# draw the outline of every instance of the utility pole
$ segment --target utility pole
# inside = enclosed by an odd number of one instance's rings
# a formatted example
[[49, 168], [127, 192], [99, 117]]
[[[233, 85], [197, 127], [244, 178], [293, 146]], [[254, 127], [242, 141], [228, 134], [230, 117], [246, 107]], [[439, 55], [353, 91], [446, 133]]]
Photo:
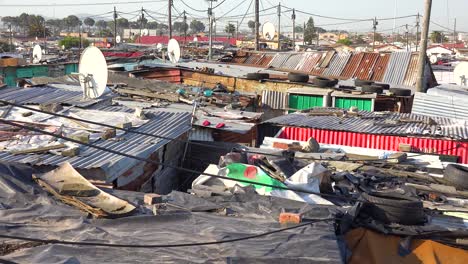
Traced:
[[143, 6], [141, 9], [140, 25], [140, 43], [141, 41], [142, 31], [143, 27], [144, 11]]
[[277, 39], [278, 46], [278, 50], [281, 50], [281, 41], [280, 37], [281, 33], [281, 2], [280, 4], [279, 2], [277, 11], [278, 15], [278, 28], [277, 32], [278, 40]]
[[114, 42], [113, 40], [114, 44], [114, 47], [116, 47], [117, 43], [116, 44], [117, 28], [117, 13], [115, 5], [114, 7], [114, 17], [113, 15], [114, 19]]
[[212, 59], [213, 51], [212, 53], [213, 35], [213, 14], [212, 9], [213, 1], [218, 1], [216, 0], [209, 0], [210, 2], [210, 6], [208, 10], [209, 22], [209, 49], [208, 58], [210, 62]]
[[378, 22], [376, 18], [376, 16], [373, 20], [373, 51], [375, 51], [376, 37], [376, 33]]
[[255, 32], [255, 51], [258, 51], [259, 49], [259, 14], [259, 0], [255, 0], [255, 7], [254, 5], [255, 12]]
[[[456, 33], [457, 21], [455, 17], [454, 24], [453, 38], [453, 42], [456, 44], [457, 42]], [[455, 50], [455, 46], [454, 44], [454, 48]]]
[[296, 38], [295, 29], [295, 20], [296, 18], [295, 9], [292, 10], [292, 14], [291, 16], [293, 29], [292, 34], [292, 39], [293, 37], [292, 43], [292, 47], [295, 48], [295, 42]]
[[[187, 19], [186, 12], [184, 9], [183, 13], [184, 33], [184, 44], [186, 44], [187, 40]], [[170, 33], [170, 38], [172, 34], [173, 33]]]
[[43, 23], [44, 28], [44, 32], [43, 30], [44, 36], [44, 43], [43, 41], [44, 49], [44, 53], [46, 54], [47, 39], [46, 30], [47, 30], [46, 27], [46, 21], [44, 18], [44, 25]]
[[81, 55], [82, 45], [82, 25], [79, 25], [79, 52]]
[[303, 45], [305, 46], [306, 45], [305, 38], [306, 27], [306, 23], [304, 21], [303, 26]]
[[416, 90], [418, 92], [425, 92], [425, 69], [427, 54], [426, 55], [427, 49], [428, 38], [432, 4], [432, 0], [425, 0], [425, 11], [422, 30], [420, 47], [418, 62], [418, 72], [417, 77], [418, 75]]
[[12, 26], [10, 23], [8, 27], [9, 29], [9, 34], [10, 32], [9, 36], [9, 40], [10, 46], [9, 48], [10, 52], [13, 52], [12, 48], [13, 48], [12, 40], [13, 36], [12, 30]]
[[[172, 37], [172, 10], [173, 0], [169, 0], [168, 7], [168, 23], [169, 35], [169, 39], [173, 38]], [[184, 11], [184, 22], [186, 21], [185, 10]], [[186, 42], [186, 38], [185, 36], [185, 40]]]
[[408, 28], [408, 24], [406, 24], [405, 27], [406, 31], [405, 29], [406, 44], [406, 48], [408, 52], [409, 50], [409, 35]]
[[416, 52], [418, 51], [419, 41], [420, 24], [420, 15], [418, 12], [416, 19], [416, 42], [415, 46], [416, 48]]

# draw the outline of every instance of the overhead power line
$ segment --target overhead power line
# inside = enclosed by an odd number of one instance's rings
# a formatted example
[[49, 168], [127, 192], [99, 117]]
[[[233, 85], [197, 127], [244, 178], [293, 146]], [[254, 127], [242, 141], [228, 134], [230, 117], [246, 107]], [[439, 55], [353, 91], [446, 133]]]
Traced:
[[65, 3], [59, 4], [61, 3], [55, 4], [0, 4], [0, 7], [59, 7], [80, 6], [89, 6], [110, 5], [118, 5], [135, 4], [154, 3], [158, 3], [167, 2], [164, 0], [160, 0], [152, 1], [146, 0], [148, 1], [136, 1], [114, 2], [109, 2], [87, 3], [77, 3], [63, 4]]

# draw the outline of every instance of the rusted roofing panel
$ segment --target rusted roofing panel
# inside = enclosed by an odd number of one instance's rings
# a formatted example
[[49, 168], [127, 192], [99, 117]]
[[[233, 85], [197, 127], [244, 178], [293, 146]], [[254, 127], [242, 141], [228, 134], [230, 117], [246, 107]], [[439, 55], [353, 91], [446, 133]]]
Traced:
[[297, 66], [306, 55], [302, 53], [298, 53], [300, 54], [295, 54], [291, 55], [288, 59], [280, 68], [285, 69], [292, 70], [296, 69]]
[[382, 82], [385, 73], [391, 56], [390, 54], [380, 54], [380, 55], [375, 65], [374, 66], [373, 73], [371, 79], [373, 81]]
[[300, 71], [309, 73], [310, 72], [315, 68], [322, 57], [322, 53], [318, 52], [313, 52], [315, 53], [309, 53], [308, 55], [305, 59], [303, 63], [300, 68], [296, 69]]
[[327, 69], [325, 68], [321, 68], [317, 67], [313, 69], [310, 73], [311, 75], [318, 76], [322, 76], [324, 72]]
[[253, 53], [245, 60], [244, 64], [254, 65], [261, 59], [263, 55], [259, 53]]
[[382, 81], [389, 84], [397, 85], [401, 85], [403, 84], [411, 57], [411, 52], [394, 52], [391, 56], [386, 72]]
[[235, 56], [232, 60], [231, 62], [234, 63], [244, 63], [245, 61], [248, 57], [246, 56]]
[[276, 54], [264, 54], [263, 57], [255, 64], [261, 67], [265, 67], [266, 69], [273, 59], [275, 55]]
[[269, 66], [275, 68], [281, 68], [282, 66], [288, 59], [292, 54], [290, 53], [278, 53], [271, 62]]
[[418, 54], [412, 54], [409, 65], [407, 69], [406, 75], [404, 81], [404, 85], [412, 87], [416, 86], [417, 76], [417, 70], [418, 58]]
[[351, 53], [346, 52], [342, 52], [335, 55], [331, 61], [329, 67], [324, 71], [324, 75], [326, 76], [333, 77], [339, 77], [347, 64], [351, 56]]
[[364, 56], [355, 73], [353, 77], [364, 80], [368, 80], [370, 79], [372, 75], [372, 71], [376, 62], [379, 57], [379, 53], [364, 53]]
[[364, 56], [364, 53], [358, 53], [352, 55], [340, 76], [341, 77], [347, 79], [349, 79], [353, 77], [362, 60]]

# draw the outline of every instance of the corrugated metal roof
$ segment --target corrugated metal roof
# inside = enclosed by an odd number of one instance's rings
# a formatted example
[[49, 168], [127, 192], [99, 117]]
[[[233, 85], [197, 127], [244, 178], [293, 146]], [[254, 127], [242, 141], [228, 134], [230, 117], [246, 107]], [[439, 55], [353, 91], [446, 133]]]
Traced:
[[364, 80], [368, 80], [370, 79], [373, 72], [373, 68], [379, 57], [379, 53], [365, 53], [363, 58], [353, 77]]
[[408, 67], [412, 54], [411, 52], [396, 52], [392, 54], [386, 72], [384, 76], [383, 81], [385, 83], [396, 85], [402, 85], [404, 81]]
[[274, 58], [272, 61], [269, 66], [275, 68], [281, 68], [282, 66], [288, 59], [292, 54], [293, 53], [278, 53]]
[[284, 109], [288, 107], [288, 98], [286, 93], [275, 91], [268, 90], [264, 90], [262, 93], [262, 104], [268, 106], [272, 109]]
[[330, 63], [336, 52], [337, 51], [332, 50], [325, 53], [327, 54], [325, 55], [323, 60], [320, 65], [321, 68], [325, 68], [329, 66]]
[[326, 76], [335, 77], [340, 77], [343, 70], [346, 66], [352, 54], [347, 52], [341, 52], [343, 53], [336, 54], [333, 59], [332, 59], [328, 68], [324, 71], [324, 75]]
[[305, 57], [304, 54], [293, 54], [282, 64], [280, 68], [284, 69], [293, 70], [294, 70], [304, 57]]
[[263, 57], [263, 55], [259, 53], [252, 53], [252, 55], [251, 53], [245, 61], [244, 64], [255, 65], [257, 64], [259, 60]]
[[[460, 123], [460, 120], [440, 117], [431, 117], [438, 125], [434, 126], [429, 125], [429, 117], [421, 115], [411, 114], [389, 113], [381, 114], [373, 112], [360, 111], [360, 117], [341, 117], [332, 115], [328, 116], [310, 116], [306, 114], [293, 114], [277, 117], [264, 122], [264, 124], [271, 124], [284, 126], [301, 127], [330, 130], [343, 131], [362, 133], [388, 135], [412, 136], [417, 135], [422, 135], [423, 130], [430, 130], [430, 134], [425, 136], [432, 137], [437, 137], [435, 134], [437, 127], [441, 128], [442, 135], [448, 138], [452, 138], [458, 140], [468, 140], [468, 126], [465, 125], [465, 122]], [[391, 123], [391, 119], [395, 121], [401, 119], [411, 120], [411, 122], [403, 122], [396, 125]], [[317, 111], [323, 112], [325, 108], [318, 108]], [[330, 111], [336, 111], [336, 109], [330, 109]]]
[[19, 104], [33, 104], [56, 103], [60, 103], [80, 107], [88, 107], [95, 104], [111, 99], [112, 95], [104, 96], [98, 99], [83, 99], [83, 93], [80, 91], [73, 91], [64, 89], [48, 87], [43, 87], [21, 88], [15, 87], [13, 88], [0, 89], [0, 100], [13, 101]]
[[344, 68], [340, 76], [341, 77], [347, 79], [349, 79], [353, 77], [362, 60], [364, 56], [364, 53], [356, 53], [358, 54], [353, 54], [351, 58], [349, 59], [347, 64]]
[[268, 66], [271, 62], [273, 59], [275, 55], [273, 54], [264, 54], [263, 57], [255, 64], [258, 65], [260, 67], [268, 67]]
[[390, 54], [380, 54], [380, 55], [377, 61], [374, 66], [373, 73], [371, 79], [373, 81], [382, 82], [391, 56]]
[[404, 81], [404, 85], [412, 87], [416, 86], [417, 78], [417, 67], [419, 55], [417, 54], [412, 54], [409, 65], [407, 69], [406, 75]]
[[[99, 168], [105, 171], [111, 178], [109, 181], [123, 173], [140, 162], [136, 160], [89, 147], [82, 146], [79, 156], [73, 157], [64, 157], [56, 155], [48, 154], [18, 155], [12, 155], [6, 152], [0, 152], [0, 160], [7, 162], [15, 162], [36, 165], [47, 165], [56, 166], [66, 161], [71, 163], [74, 168], [81, 169], [92, 169]], [[182, 113], [152, 112], [153, 117], [145, 124], [135, 130], [137, 131], [170, 138], [178, 138], [183, 134], [190, 130], [190, 121], [191, 117], [190, 113]], [[99, 141], [93, 144], [97, 146], [116, 151], [122, 152], [128, 154], [145, 158], [171, 141], [137, 134], [127, 133], [122, 141]]]
[[307, 53], [307, 54], [301, 64], [300, 66], [299, 64], [297, 69], [296, 67], [297, 70], [309, 73], [313, 71], [317, 66], [318, 62], [320, 61], [322, 57], [322, 53], [316, 52], [312, 53]]
[[468, 97], [462, 98], [451, 96], [443, 96], [431, 95], [423, 93], [415, 93], [412, 109], [412, 113], [424, 115], [429, 116], [437, 116], [441, 117], [461, 119], [468, 120]]

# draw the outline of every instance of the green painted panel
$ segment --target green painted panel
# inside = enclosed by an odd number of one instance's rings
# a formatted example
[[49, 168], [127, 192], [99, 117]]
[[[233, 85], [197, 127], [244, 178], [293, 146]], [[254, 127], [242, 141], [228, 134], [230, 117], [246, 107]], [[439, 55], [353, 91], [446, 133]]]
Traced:
[[32, 68], [28, 67], [25, 67], [21, 68], [17, 68], [16, 73], [17, 77], [20, 78], [28, 78], [33, 77], [33, 72]]
[[78, 72], [78, 64], [74, 64], [74, 63], [72, 64], [66, 64], [65, 67], [65, 74], [68, 75], [74, 72]]
[[12, 76], [6, 76], [4, 79], [5, 84], [8, 86], [16, 86], [16, 77]]
[[9, 86], [16, 86], [16, 68], [12, 67], [7, 67], [6, 69], [5, 67], [3, 71], [4, 75], [4, 82]]
[[34, 77], [45, 76], [49, 76], [49, 70], [48, 66], [32, 66], [32, 70], [33, 74]]
[[319, 95], [308, 95], [290, 94], [289, 99], [289, 108], [294, 109], [300, 110], [309, 109], [315, 107], [322, 107], [323, 105], [323, 96]]
[[369, 111], [373, 111], [372, 106], [372, 99], [352, 98], [345, 98], [335, 97], [335, 107], [339, 108], [348, 109], [354, 106], [361, 110]]

